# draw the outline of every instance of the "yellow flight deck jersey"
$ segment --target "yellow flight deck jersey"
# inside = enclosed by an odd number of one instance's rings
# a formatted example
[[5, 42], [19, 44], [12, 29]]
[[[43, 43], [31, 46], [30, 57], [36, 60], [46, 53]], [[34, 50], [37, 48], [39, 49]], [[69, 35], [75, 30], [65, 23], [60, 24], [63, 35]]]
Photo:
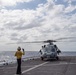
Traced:
[[15, 54], [15, 57], [16, 55], [17, 59], [19, 59], [23, 56], [22, 55], [26, 54], [25, 53], [21, 51], [17, 51]]

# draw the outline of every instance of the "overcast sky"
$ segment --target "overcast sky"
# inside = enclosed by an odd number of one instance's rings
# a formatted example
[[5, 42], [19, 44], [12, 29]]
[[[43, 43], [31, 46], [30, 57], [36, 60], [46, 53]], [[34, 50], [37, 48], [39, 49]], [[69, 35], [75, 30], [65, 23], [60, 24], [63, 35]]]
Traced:
[[[4, 44], [8, 43], [16, 42], [33, 41], [44, 40], [51, 39], [55, 39], [65, 37], [71, 37], [71, 36], [75, 37], [76, 35], [76, 0], [0, 0], [0, 46], [1, 50], [6, 50], [2, 48], [6, 47], [4, 48], [8, 49], [10, 47], [8, 46]], [[13, 47], [10, 48], [13, 48], [17, 46], [13, 46]]]

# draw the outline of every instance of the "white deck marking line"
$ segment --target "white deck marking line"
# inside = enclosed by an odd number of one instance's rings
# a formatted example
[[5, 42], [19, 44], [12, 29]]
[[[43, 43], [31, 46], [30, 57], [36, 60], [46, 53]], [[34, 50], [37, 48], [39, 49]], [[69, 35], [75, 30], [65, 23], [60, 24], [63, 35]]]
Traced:
[[68, 65], [66, 64], [74, 65], [72, 64], [76, 65], [76, 63], [71, 63], [63, 62], [65, 63], [61, 62], [60, 63], [54, 64], [50, 64], [50, 66], [54, 65], [54, 66], [58, 65], [56, 66], [63, 65]]
[[44, 62], [44, 63], [37, 65], [24, 71], [21, 73], [25, 73], [32, 70], [41, 66], [49, 62]]
[[73, 63], [63, 62], [58, 63], [61, 65], [64, 64], [62, 65], [68, 64], [72, 65], [75, 64], [76, 64], [76, 63]]
[[71, 64], [76, 64], [76, 63], [68, 63]]

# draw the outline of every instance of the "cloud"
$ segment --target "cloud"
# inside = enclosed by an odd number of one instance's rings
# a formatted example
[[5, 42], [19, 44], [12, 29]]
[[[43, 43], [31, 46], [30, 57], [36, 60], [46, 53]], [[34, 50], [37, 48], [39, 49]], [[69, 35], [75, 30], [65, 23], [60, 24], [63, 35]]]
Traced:
[[70, 5], [67, 6], [69, 7], [66, 7], [64, 12], [67, 13], [69, 13], [75, 10], [76, 10], [76, 6], [70, 4]]
[[3, 18], [4, 19], [2, 20], [6, 22], [2, 24], [8, 29], [10, 29], [23, 30], [33, 28], [33, 27], [37, 27], [41, 25], [39, 22], [39, 18], [35, 16], [37, 16], [38, 15], [34, 15], [37, 13], [33, 10], [29, 11], [31, 10], [17, 10], [11, 11], [13, 10], [6, 11], [8, 10], [2, 10], [1, 13], [2, 16], [1, 19]]
[[[43, 4], [39, 4], [37, 8], [35, 9], [37, 10], [32, 10], [28, 9], [20, 10], [16, 9], [18, 10], [13, 10], [1, 9], [0, 12], [0, 21], [1, 19], [0, 26], [1, 24], [0, 28], [3, 30], [0, 30], [3, 35], [0, 35], [7, 38], [8, 40], [6, 41], [18, 41], [16, 42], [26, 41], [39, 40], [54, 39], [66, 36], [76, 36], [75, 33], [76, 35], [76, 29], [75, 31], [76, 25], [75, 27], [76, 21], [75, 23], [76, 19], [76, 14], [71, 14], [72, 11], [75, 11], [76, 7], [76, 6], [72, 5], [67, 4], [69, 5], [67, 7], [63, 4], [55, 4], [54, 0], [47, 0], [47, 3]], [[18, 0], [20, 1], [22, 0]], [[67, 12], [67, 16], [66, 14]]]
[[7, 6], [16, 6], [18, 2], [19, 3], [27, 2], [25, 3], [30, 2], [34, 0], [0, 0], [0, 8], [5, 8]]

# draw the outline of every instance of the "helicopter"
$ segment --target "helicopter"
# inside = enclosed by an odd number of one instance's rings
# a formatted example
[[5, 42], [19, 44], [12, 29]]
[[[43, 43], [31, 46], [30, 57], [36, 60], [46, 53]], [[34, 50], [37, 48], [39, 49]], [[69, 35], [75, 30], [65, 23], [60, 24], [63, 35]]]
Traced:
[[58, 45], [54, 45], [53, 42], [48, 42], [50, 43], [41, 47], [43, 48], [39, 50], [41, 51], [39, 51], [41, 55], [41, 60], [48, 59], [54, 59], [59, 60], [59, 59], [58, 55], [62, 52], [61, 51], [57, 46]]

